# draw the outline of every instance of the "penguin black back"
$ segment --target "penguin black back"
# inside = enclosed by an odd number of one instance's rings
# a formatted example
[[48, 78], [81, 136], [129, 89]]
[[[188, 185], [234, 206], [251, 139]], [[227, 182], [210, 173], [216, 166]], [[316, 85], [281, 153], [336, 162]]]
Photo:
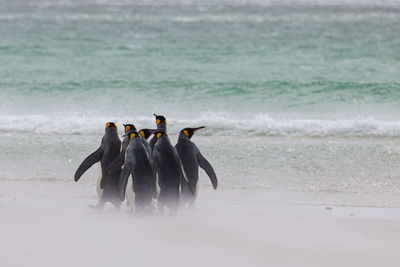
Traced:
[[181, 180], [181, 188], [182, 200], [183, 204], [190, 203], [190, 205], [194, 205], [196, 197], [197, 191], [196, 189], [196, 194], [192, 194], [192, 193], [189, 187], [198, 189], [198, 179], [199, 175], [198, 172], [199, 166], [205, 170], [210, 179], [214, 189], [216, 189], [218, 185], [218, 181], [214, 170], [212, 166], [202, 154], [195, 144], [190, 140], [193, 134], [204, 127], [203, 125], [202, 127], [192, 128], [186, 128], [181, 130], [176, 147], [178, 154], [180, 158], [186, 174], [189, 181], [189, 185], [185, 180]]
[[129, 138], [130, 142], [126, 154], [125, 164], [121, 173], [121, 185], [122, 183], [120, 194], [121, 200], [125, 200], [125, 191], [130, 174], [133, 180], [131, 189], [135, 194], [135, 206], [137, 210], [144, 210], [150, 206], [152, 197], [155, 195], [155, 180], [154, 180], [152, 167], [145, 148], [142, 143], [141, 139], [142, 137], [136, 132], [133, 131], [129, 133]]
[[179, 207], [180, 191], [180, 179], [187, 179], [183, 171], [183, 167], [176, 150], [171, 144], [168, 136], [164, 130], [158, 130], [154, 133], [157, 140], [153, 150], [153, 170], [157, 176], [158, 183], [160, 188], [160, 193], [158, 201], [160, 211], [163, 211], [165, 206], [169, 208], [172, 213], [177, 212]]
[[[102, 139], [100, 147], [96, 151], [91, 154], [81, 163], [76, 172], [74, 178], [77, 182], [85, 172], [94, 164], [100, 161], [102, 174], [106, 170], [111, 162], [117, 157], [120, 152], [121, 142], [118, 136], [116, 123], [111, 122], [107, 122], [105, 128], [105, 133]], [[119, 193], [119, 181], [120, 169], [113, 178], [112, 176], [111, 182], [107, 185], [101, 193], [98, 188], [99, 200], [98, 207], [103, 207], [105, 202], [108, 201], [112, 202], [118, 208], [120, 204], [118, 193]], [[118, 199], [116, 198], [118, 195]]]

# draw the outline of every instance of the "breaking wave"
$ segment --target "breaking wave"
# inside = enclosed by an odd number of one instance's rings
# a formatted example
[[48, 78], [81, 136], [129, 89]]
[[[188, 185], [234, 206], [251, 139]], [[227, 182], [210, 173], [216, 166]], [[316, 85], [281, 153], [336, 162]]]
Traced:
[[[332, 119], [317, 119], [309, 118], [305, 119], [281, 118], [275, 118], [265, 114], [261, 114], [246, 118], [236, 118], [229, 115], [216, 115], [204, 114], [200, 116], [192, 118], [168, 118], [170, 133], [175, 134], [181, 129], [187, 127], [191, 127], [203, 125], [207, 126], [205, 133], [233, 134], [238, 135], [285, 136], [378, 136], [396, 137], [400, 135], [400, 120], [380, 120], [373, 118], [354, 118]], [[38, 115], [29, 115], [25, 116], [0, 116], [1, 123], [0, 128], [0, 132], [30, 132], [40, 134], [64, 134], [69, 135], [102, 134], [105, 122], [110, 121], [116, 121], [121, 127], [123, 123], [133, 122], [139, 128], [149, 128], [154, 127], [154, 116], [139, 116], [134, 119], [128, 118], [86, 117], [70, 117]]]

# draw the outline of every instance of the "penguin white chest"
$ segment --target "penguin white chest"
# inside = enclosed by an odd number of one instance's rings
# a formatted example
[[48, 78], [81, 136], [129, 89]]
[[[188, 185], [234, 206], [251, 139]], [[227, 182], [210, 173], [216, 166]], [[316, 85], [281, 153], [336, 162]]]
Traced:
[[135, 191], [134, 193], [132, 184], [133, 182], [132, 178], [129, 177], [126, 189], [126, 198], [128, 203], [127, 204], [133, 209], [135, 205]]

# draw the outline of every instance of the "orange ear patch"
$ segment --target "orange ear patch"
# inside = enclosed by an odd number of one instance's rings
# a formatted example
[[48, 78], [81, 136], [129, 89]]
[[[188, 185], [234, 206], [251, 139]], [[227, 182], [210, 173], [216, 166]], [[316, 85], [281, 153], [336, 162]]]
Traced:
[[188, 138], [189, 136], [189, 132], [186, 130], [184, 130], [183, 132]]

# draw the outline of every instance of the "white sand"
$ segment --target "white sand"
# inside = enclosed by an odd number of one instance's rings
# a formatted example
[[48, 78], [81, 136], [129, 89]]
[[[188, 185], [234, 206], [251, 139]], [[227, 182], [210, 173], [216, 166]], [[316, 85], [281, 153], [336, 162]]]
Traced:
[[313, 205], [290, 200], [276, 202], [274, 194], [266, 191], [241, 191], [237, 192], [202, 190], [196, 210], [182, 210], [178, 216], [157, 216], [137, 217], [126, 210], [114, 211], [110, 205], [101, 213], [87, 207], [88, 204], [97, 204], [93, 185], [87, 183], [61, 182], [41, 182], [0, 180], [1, 239], [0, 244], [1, 266], [97, 266], [278, 266], [308, 266], [352, 266], [400, 266], [400, 209], [389, 208], [345, 207]]

